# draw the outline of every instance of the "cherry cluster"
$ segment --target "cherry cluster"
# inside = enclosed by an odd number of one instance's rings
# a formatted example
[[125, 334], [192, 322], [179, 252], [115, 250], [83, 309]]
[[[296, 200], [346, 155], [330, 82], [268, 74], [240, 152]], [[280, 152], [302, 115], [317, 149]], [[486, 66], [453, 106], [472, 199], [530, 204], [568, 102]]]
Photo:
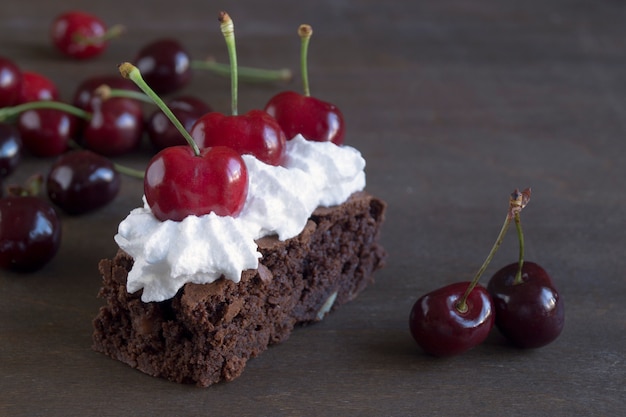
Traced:
[[[58, 87], [45, 75], [32, 71], [23, 71], [9, 58], [0, 56], [0, 267], [21, 271], [38, 269], [49, 261], [58, 250], [60, 239], [60, 220], [57, 208], [70, 215], [88, 213], [113, 201], [120, 189], [120, 173], [144, 178], [145, 196], [158, 219], [179, 221], [188, 215], [200, 215], [213, 212], [219, 215], [238, 215], [247, 194], [247, 173], [241, 154], [251, 154], [267, 164], [281, 165], [284, 154], [286, 141], [299, 133], [308, 139], [342, 144], [344, 135], [343, 116], [337, 107], [310, 96], [306, 71], [306, 47], [312, 31], [308, 25], [301, 25], [303, 78], [306, 93], [284, 92], [269, 100], [265, 108], [237, 115], [237, 78], [272, 81], [292, 79], [290, 70], [269, 70], [237, 66], [232, 22], [226, 13], [220, 13], [220, 22], [229, 50], [230, 66], [210, 60], [194, 61], [178, 40], [167, 38], [155, 40], [138, 51], [131, 66], [137, 71], [120, 71], [126, 78], [118, 74], [92, 76], [80, 82], [68, 102], [60, 102]], [[52, 43], [62, 54], [75, 59], [90, 59], [104, 52], [110, 40], [123, 32], [121, 25], [107, 29], [103, 21], [90, 14], [73, 11], [59, 15], [52, 23], [51, 34]], [[233, 103], [230, 116], [215, 112], [202, 98], [187, 95], [171, 96], [165, 104], [158, 96], [178, 92], [190, 82], [193, 70], [207, 70], [230, 77]], [[25, 155], [40, 158], [56, 158], [46, 176], [32, 182], [41, 186], [9, 187], [6, 196], [1, 182], [15, 170]], [[109, 159], [137, 150], [146, 137], [156, 152], [145, 171], [137, 172], [114, 163]], [[48, 200], [35, 196], [44, 183]], [[46, 242], [46, 250], [40, 249], [42, 242]]]
[[[536, 348], [549, 344], [559, 336], [564, 326], [564, 303], [548, 273], [538, 264], [524, 260], [524, 239], [521, 225], [520, 212], [530, 200], [530, 188], [520, 192], [516, 190], [511, 195], [506, 219], [494, 246], [472, 281], [455, 283], [442, 287], [420, 297], [413, 306], [409, 318], [410, 331], [417, 344], [426, 352], [435, 356], [448, 356], [460, 354], [481, 343], [485, 340], [495, 325], [512, 344], [521, 348]], [[479, 284], [479, 280], [499, 247], [512, 220], [516, 223], [520, 251], [518, 261], [501, 268], [491, 278], [486, 288]]]

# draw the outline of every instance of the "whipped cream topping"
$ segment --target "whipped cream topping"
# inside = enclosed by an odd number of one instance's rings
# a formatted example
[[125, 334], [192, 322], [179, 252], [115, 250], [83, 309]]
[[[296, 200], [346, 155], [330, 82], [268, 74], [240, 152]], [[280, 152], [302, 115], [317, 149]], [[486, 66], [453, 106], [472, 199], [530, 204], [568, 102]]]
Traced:
[[238, 283], [244, 270], [257, 268], [261, 255], [254, 240], [265, 236], [276, 235], [281, 240], [292, 238], [303, 230], [312, 212], [319, 206], [328, 207], [343, 203], [355, 192], [363, 190], [365, 186], [365, 161], [357, 150], [348, 146], [338, 146], [332, 143], [307, 141], [299, 135], [287, 142], [285, 161], [282, 166], [270, 166], [249, 155], [242, 156], [248, 169], [249, 191], [242, 211], [237, 217], [218, 216], [213, 213], [201, 216], [189, 216], [179, 222], [158, 220], [152, 213], [144, 198], [144, 207], [135, 209], [120, 223], [115, 239], [118, 246], [134, 258], [134, 265], [128, 275], [127, 290], [131, 293], [143, 289], [142, 302], [161, 301], [171, 298], [186, 283], [210, 283], [222, 277]]

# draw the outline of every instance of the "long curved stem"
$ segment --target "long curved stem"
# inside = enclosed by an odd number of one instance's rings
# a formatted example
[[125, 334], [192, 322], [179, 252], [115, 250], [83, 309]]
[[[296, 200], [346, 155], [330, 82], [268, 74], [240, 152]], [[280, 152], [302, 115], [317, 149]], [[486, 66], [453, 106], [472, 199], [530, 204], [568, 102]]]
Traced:
[[[290, 81], [292, 78], [292, 72], [289, 68], [275, 69], [267, 69], [251, 67], [238, 66], [238, 79], [242, 81], [255, 82], [282, 81]], [[191, 60], [191, 69], [207, 70], [214, 74], [225, 77], [230, 77], [231, 73], [230, 64], [226, 64], [218, 62], [213, 58], [208, 58], [204, 60]]]
[[522, 276], [522, 272], [524, 261], [524, 237], [521, 225], [520, 212], [516, 212], [514, 217], [515, 221], [518, 239], [519, 245], [519, 257], [518, 259], [519, 267], [513, 282], [513, 285], [517, 285], [523, 283]]
[[29, 102], [14, 106], [8, 107], [0, 108], [0, 121], [4, 121], [14, 117], [25, 111], [33, 109], [52, 109], [59, 110], [86, 120], [90, 120], [92, 116], [89, 112], [69, 104], [57, 101], [45, 100], [37, 101]]
[[189, 133], [163, 101], [146, 83], [137, 67], [130, 63], [124, 62], [117, 67], [123, 77], [131, 80], [147, 95], [151, 98], [154, 102], [163, 112], [174, 125], [177, 129], [184, 137], [196, 156], [200, 156], [200, 151], [196, 143]]

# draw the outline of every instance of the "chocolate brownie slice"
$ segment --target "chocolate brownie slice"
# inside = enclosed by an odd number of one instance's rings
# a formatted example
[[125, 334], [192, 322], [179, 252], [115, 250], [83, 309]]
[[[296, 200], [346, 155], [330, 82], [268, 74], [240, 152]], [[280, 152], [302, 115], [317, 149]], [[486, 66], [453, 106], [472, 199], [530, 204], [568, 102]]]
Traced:
[[378, 242], [379, 230], [384, 219], [385, 203], [366, 193], [356, 193], [345, 203], [336, 207], [316, 209], [300, 235], [282, 242], [272, 236], [257, 240], [262, 257], [257, 270], [245, 271], [239, 284], [223, 278], [211, 284], [187, 284], [169, 301], [144, 303], [140, 300], [141, 291], [129, 295], [126, 289], [127, 274], [133, 263], [132, 258], [120, 250], [114, 258], [101, 261], [99, 267], [103, 277], [103, 286], [98, 295], [107, 301], [94, 321], [93, 348], [150, 375], [166, 378], [172, 381], [207, 386], [223, 380], [232, 380], [241, 374], [249, 358], [257, 356], [270, 345], [287, 339], [296, 324], [319, 321], [330, 311], [357, 296], [373, 280], [372, 273], [383, 265], [386, 254]]

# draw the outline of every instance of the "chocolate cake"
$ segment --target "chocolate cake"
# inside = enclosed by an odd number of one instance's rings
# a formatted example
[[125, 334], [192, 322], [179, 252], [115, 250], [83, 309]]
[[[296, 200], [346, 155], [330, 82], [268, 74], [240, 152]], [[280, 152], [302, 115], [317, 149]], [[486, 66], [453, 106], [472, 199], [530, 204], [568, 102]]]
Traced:
[[134, 260], [120, 249], [115, 258], [102, 260], [99, 267], [103, 277], [103, 286], [98, 295], [107, 301], [94, 321], [93, 348], [149, 375], [166, 378], [172, 381], [207, 386], [222, 381], [229, 381], [239, 376], [250, 358], [255, 357], [271, 345], [286, 340], [296, 325], [319, 321], [329, 312], [356, 297], [373, 279], [372, 273], [384, 264], [385, 252], [378, 242], [379, 229], [384, 219], [385, 202], [361, 191], [353, 195], [346, 203], [330, 208], [318, 208], [311, 216], [304, 230], [296, 237], [283, 241], [273, 237], [265, 237], [256, 241], [262, 255], [258, 269], [245, 271], [239, 284], [223, 278], [208, 285], [187, 283], [171, 300], [145, 303], [141, 301], [141, 291], [129, 295], [126, 289], [126, 278]]

